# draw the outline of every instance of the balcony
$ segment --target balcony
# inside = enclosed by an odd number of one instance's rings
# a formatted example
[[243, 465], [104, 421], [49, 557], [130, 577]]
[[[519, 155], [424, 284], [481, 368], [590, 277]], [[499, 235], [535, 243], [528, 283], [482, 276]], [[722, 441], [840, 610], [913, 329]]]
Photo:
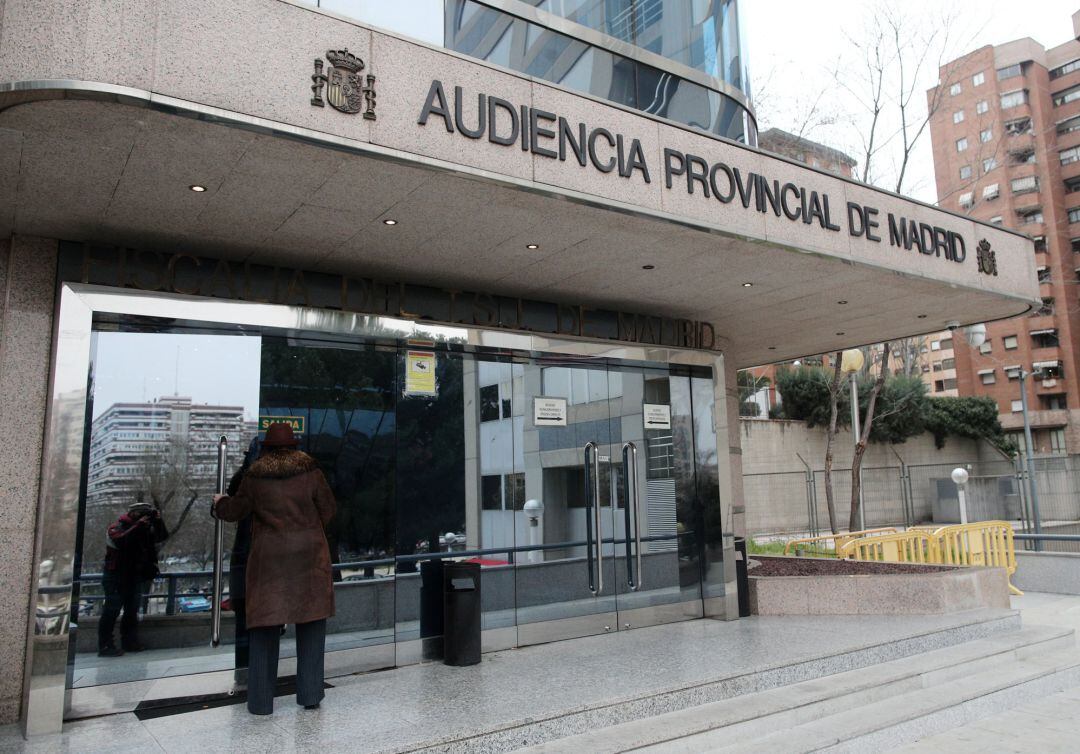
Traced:
[[[1028, 410], [1030, 426], [1036, 428], [1044, 428], [1061, 427], [1068, 424], [1069, 411], [1065, 409], [1058, 409], [1054, 410]], [[1021, 412], [999, 414], [999, 419], [1003, 429], [1007, 431], [1023, 429], [1023, 416]]]

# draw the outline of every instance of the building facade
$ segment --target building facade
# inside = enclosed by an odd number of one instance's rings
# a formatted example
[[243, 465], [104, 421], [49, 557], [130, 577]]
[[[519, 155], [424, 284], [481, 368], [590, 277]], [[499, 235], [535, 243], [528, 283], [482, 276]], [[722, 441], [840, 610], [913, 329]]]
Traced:
[[[1080, 453], [1080, 300], [1077, 287], [1080, 277], [1080, 131], [1080, 16], [1075, 14], [1067, 43], [1049, 49], [1028, 38], [979, 49], [941, 67], [940, 85], [927, 93], [932, 112], [930, 124], [940, 205], [993, 224], [1014, 228], [1033, 237], [1041, 304], [1024, 317], [988, 323], [986, 343], [976, 350], [955, 338], [956, 387], [961, 395], [987, 395], [998, 403], [1001, 422], [1023, 448], [1020, 369], [1033, 374], [1025, 382], [1036, 453]], [[995, 261], [987, 255], [981, 263], [991, 267]]]
[[[439, 643], [422, 586], [444, 562], [469, 558], [483, 564], [483, 648], [493, 650], [704, 617], [737, 618], [734, 537], [745, 533], [736, 380], [738, 368], [1023, 313], [1038, 299], [1031, 242], [1020, 234], [899, 197], [757, 150], [736, 2], [526, 3], [510, 0], [397, 3], [272, 0], [159, 0], [122, 6], [68, 0], [36, 5], [8, 1], [0, 23], [0, 269], [4, 289], [0, 353], [0, 429], [9, 439], [0, 466], [4, 603], [0, 661], [0, 716], [21, 720], [28, 735], [60, 729], [64, 720], [174, 703], [175, 689], [202, 697], [228, 694], [233, 684], [232, 634], [210, 647], [211, 618], [149, 609], [141, 626], [148, 652], [99, 662], [92, 645], [94, 615], [80, 615], [80, 597], [91, 594], [99, 533], [87, 526], [90, 467], [93, 405], [141, 404], [170, 384], [196, 404], [242, 408], [253, 436], [275, 421], [288, 422], [325, 471], [340, 508], [328, 528], [337, 602], [326, 665], [331, 676], [421, 662]], [[198, 485], [183, 527], [215, 527]], [[974, 250], [984, 240], [997, 253], [997, 275], [979, 271]], [[231, 476], [248, 436], [232, 441], [221, 474]], [[172, 602], [165, 573], [146, 597]], [[223, 576], [227, 553], [216, 553], [206, 572]], [[218, 610], [221, 595], [196, 594]], [[934, 242], [914, 243], [924, 226]]]

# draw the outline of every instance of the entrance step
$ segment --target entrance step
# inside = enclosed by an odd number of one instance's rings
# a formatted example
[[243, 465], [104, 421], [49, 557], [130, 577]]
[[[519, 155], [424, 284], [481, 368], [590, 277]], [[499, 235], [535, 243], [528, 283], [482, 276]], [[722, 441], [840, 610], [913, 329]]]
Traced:
[[[958, 659], [914, 670], [894, 669], [895, 680], [949, 667], [958, 662], [976, 662], [989, 655], [1016, 652], [1039, 643], [1059, 649], [1071, 644], [1071, 634], [1065, 630], [1042, 629], [1022, 631], [1019, 612], [1009, 610], [982, 610], [954, 615], [947, 624], [930, 622], [925, 630], [875, 640], [873, 633], [857, 644], [794, 658], [788, 646], [776, 646], [774, 662], [728, 663], [736, 672], [701, 673], [696, 681], [676, 686], [662, 686], [621, 697], [615, 692], [584, 704], [568, 702], [563, 709], [546, 703], [544, 714], [487, 722], [448, 734], [421, 738], [410, 744], [382, 747], [380, 752], [508, 752], [543, 744], [536, 751], [615, 752], [697, 734], [844, 694], [845, 687], [832, 680], [851, 673], [846, 683], [856, 690], [881, 686], [881, 676], [867, 676], [889, 661], [914, 661], [943, 648], [956, 649]], [[775, 625], [778, 634], [792, 636], [781, 628], [782, 619], [750, 619], [731, 625], [731, 630], [758, 635], [767, 643], [771, 625]], [[535, 694], [549, 698], [556, 688], [548, 689], [541, 677], [521, 681]], [[898, 686], [894, 694], [913, 689]], [[988, 646], [977, 645], [983, 639], [992, 640]], [[628, 738], [608, 738], [625, 733]], [[752, 694], [756, 702], [746, 703]]]
[[1032, 627], [751, 694], [648, 717], [550, 741], [523, 750], [536, 754], [589, 751], [598, 754], [628, 751], [671, 754], [710, 752], [846, 752], [883, 750], [1002, 711], [1018, 704], [1080, 684], [1080, 658], [1072, 629]]

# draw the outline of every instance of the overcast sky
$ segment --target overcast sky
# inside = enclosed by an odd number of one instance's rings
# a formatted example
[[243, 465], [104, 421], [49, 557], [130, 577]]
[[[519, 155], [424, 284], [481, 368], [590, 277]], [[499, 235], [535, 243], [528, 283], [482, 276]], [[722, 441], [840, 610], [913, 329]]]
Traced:
[[[865, 14], [872, 3], [853, 0], [744, 0], [741, 6], [752, 81], [763, 92], [758, 111], [762, 129], [772, 126], [790, 130], [803, 119], [799, 114], [808, 110], [816, 93], [828, 87], [835, 102], [822, 103], [841, 115], [835, 124], [817, 127], [805, 136], [858, 157], [859, 143], [855, 126], [842, 115], [859, 107], [845, 91], [832, 85], [834, 67], [853, 48], [847, 37], [857, 38], [866, 21]], [[905, 17], [925, 26], [934, 24], [944, 8], [956, 19], [951, 59], [986, 45], [995, 45], [1028, 36], [1049, 48], [1073, 39], [1071, 14], [1080, 9], [1080, 3], [1071, 0], [894, 0], [897, 7], [904, 9]], [[936, 201], [930, 140], [927, 132], [918, 147], [905, 193], [925, 201]], [[922, 72], [922, 93], [937, 81], [936, 60]], [[925, 114], [925, 95], [915, 99]]]

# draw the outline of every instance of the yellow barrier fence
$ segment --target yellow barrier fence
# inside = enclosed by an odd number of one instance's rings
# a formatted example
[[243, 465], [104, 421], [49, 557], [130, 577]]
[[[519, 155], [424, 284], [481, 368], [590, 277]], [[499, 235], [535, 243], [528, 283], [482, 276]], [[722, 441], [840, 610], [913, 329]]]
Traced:
[[1005, 568], [1009, 578], [1009, 589], [1014, 595], [1024, 594], [1010, 582], [1017, 567], [1014, 544], [1014, 533], [1010, 523], [1002, 521], [985, 521], [974, 523], [945, 526], [933, 533], [938, 541], [938, 549], [941, 563], [968, 566], [984, 566]]
[[793, 554], [797, 556], [807, 553], [814, 555], [826, 557], [836, 557], [840, 549], [847, 543], [855, 539], [878, 536], [885, 534], [897, 533], [898, 530], [892, 527], [883, 527], [839, 534], [831, 534], [792, 540], [785, 545], [784, 555]]
[[870, 561], [931, 564], [939, 562], [938, 539], [929, 532], [913, 530], [851, 540], [841, 547], [837, 557]]

